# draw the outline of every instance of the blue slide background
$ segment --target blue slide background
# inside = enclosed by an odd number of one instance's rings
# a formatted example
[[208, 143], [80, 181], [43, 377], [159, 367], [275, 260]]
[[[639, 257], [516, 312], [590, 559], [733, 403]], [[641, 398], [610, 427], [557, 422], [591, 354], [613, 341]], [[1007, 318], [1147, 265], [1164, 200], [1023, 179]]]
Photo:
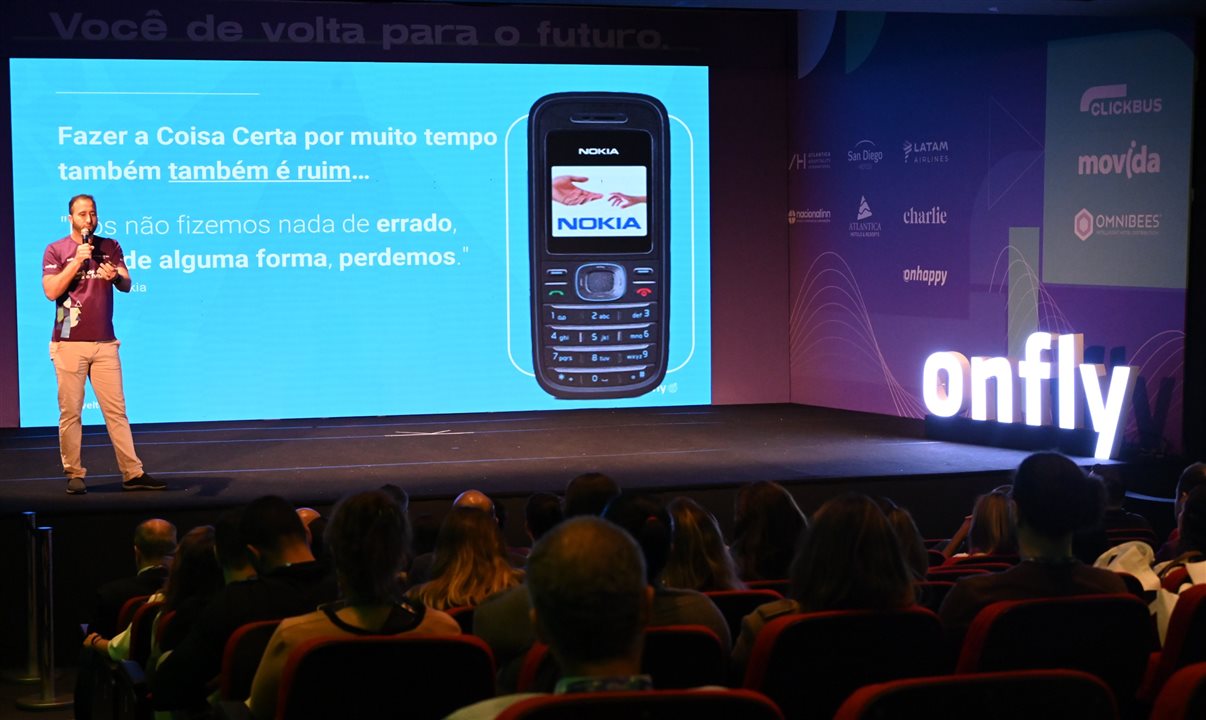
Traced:
[[[122, 344], [126, 392], [132, 422], [153, 422], [707, 404], [711, 401], [707, 74], [704, 67], [13, 59], [11, 73], [21, 426], [56, 425], [55, 382], [47, 351], [54, 306], [42, 296], [39, 268], [44, 245], [68, 232], [66, 201], [79, 191], [96, 195], [102, 235], [118, 238], [127, 254], [147, 255], [152, 267], [132, 270], [137, 292], [117, 297], [115, 325]], [[526, 114], [534, 100], [547, 93], [584, 90], [645, 93], [660, 98], [672, 117], [672, 304], [670, 370], [662, 386], [639, 398], [566, 402], [546, 395], [532, 377], [528, 305]], [[354, 177], [348, 182], [169, 183], [168, 164], [211, 164], [265, 165], [274, 179], [279, 165], [347, 165]], [[454, 265], [339, 268], [339, 253], [378, 253], [385, 249], [454, 255]], [[160, 166], [161, 180], [60, 180], [60, 165], [106, 165]], [[161, 268], [161, 257], [183, 254], [245, 253], [248, 269]], [[194, 220], [268, 221], [267, 233], [183, 234], [181, 216]], [[226, 145], [161, 145], [156, 132], [162, 127], [224, 131]], [[79, 146], [59, 142], [59, 128], [130, 131], [121, 146]], [[431, 218], [449, 218], [455, 232], [377, 232], [378, 218]], [[331, 267], [257, 268], [256, 252], [325, 254]], [[293, 130], [299, 145], [234, 145], [230, 131], [237, 128]], [[497, 143], [475, 147], [425, 145], [423, 130], [495, 133]], [[417, 145], [350, 146], [351, 130], [416, 131]], [[304, 132], [343, 130], [342, 144], [304, 149]], [[350, 217], [368, 219], [368, 232], [344, 230]], [[90, 395], [83, 421], [102, 422]], [[281, 232], [281, 221], [311, 226], [301, 232]], [[135, 145], [138, 130], [149, 132], [149, 145]], [[333, 232], [324, 231], [318, 219], [333, 221]]]

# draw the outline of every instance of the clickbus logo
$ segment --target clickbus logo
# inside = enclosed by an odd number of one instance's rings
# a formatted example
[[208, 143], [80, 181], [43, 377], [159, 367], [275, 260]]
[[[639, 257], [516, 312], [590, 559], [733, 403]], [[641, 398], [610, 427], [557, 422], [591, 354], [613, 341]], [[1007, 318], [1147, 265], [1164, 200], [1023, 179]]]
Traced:
[[1160, 97], [1136, 98], [1129, 97], [1127, 84], [1093, 86], [1084, 91], [1080, 100], [1079, 108], [1082, 113], [1088, 113], [1094, 117], [1161, 113], [1164, 100]]

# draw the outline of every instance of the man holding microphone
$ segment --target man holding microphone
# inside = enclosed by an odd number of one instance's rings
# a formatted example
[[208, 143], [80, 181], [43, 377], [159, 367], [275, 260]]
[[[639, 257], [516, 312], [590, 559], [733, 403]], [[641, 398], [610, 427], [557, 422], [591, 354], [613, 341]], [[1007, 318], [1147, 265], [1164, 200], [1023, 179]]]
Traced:
[[59, 436], [62, 465], [68, 479], [67, 494], [85, 494], [85, 471], [80, 458], [82, 431], [81, 418], [86, 380], [90, 379], [104, 418], [122, 476], [124, 490], [163, 490], [166, 484], [146, 474], [135, 450], [126, 412], [118, 347], [113, 328], [113, 287], [125, 293], [131, 290], [131, 280], [120, 245], [114, 240], [93, 235], [98, 223], [94, 197], [78, 194], [69, 201], [71, 234], [46, 246], [43, 259], [43, 289], [47, 298], [55, 302], [56, 312], [50, 348], [50, 356], [56, 372], [60, 413]]

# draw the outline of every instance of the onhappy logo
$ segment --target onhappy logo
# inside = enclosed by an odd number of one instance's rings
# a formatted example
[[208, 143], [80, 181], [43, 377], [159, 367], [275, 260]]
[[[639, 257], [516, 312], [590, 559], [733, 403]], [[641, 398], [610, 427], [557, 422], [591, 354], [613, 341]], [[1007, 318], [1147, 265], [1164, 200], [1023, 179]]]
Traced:
[[1093, 216], [1091, 212], [1086, 209], [1082, 209], [1075, 217], [1074, 224], [1074, 231], [1076, 236], [1082, 241], [1086, 241], [1093, 233], [1094, 229]]

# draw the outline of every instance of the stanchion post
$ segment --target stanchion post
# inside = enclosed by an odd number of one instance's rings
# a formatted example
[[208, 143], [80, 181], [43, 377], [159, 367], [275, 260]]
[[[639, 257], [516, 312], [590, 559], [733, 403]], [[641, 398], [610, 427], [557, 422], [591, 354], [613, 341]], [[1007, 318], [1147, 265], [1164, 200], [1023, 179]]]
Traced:
[[39, 602], [35, 613], [37, 626], [38, 648], [37, 656], [41, 683], [41, 694], [17, 699], [15, 704], [21, 710], [45, 710], [72, 706], [72, 697], [68, 695], [56, 695], [55, 687], [53, 609], [53, 556], [52, 527], [40, 527], [35, 530], [36, 546], [36, 568], [35, 577]]
[[24, 668], [7, 671], [3, 674], [4, 680], [20, 684], [36, 684], [40, 679], [37, 662], [38, 639], [36, 633], [35, 609], [37, 605], [37, 591], [35, 579], [36, 554], [34, 537], [37, 527], [36, 512], [26, 511], [21, 514], [21, 527], [24, 538], [26, 554], [26, 572], [27, 602], [26, 610], [27, 626], [27, 646], [26, 663]]

